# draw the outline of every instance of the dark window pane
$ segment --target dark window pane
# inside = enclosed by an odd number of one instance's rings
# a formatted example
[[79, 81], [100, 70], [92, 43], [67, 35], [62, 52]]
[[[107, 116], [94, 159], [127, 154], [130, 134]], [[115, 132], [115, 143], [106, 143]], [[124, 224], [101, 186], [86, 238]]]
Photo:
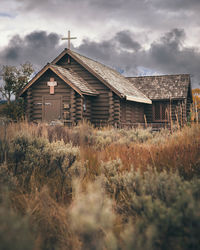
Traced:
[[168, 106], [169, 108], [169, 106], [167, 102], [157, 102], [155, 103], [154, 104], [154, 119], [158, 121], [163, 121], [168, 120], [169, 115], [168, 111], [169, 112]]

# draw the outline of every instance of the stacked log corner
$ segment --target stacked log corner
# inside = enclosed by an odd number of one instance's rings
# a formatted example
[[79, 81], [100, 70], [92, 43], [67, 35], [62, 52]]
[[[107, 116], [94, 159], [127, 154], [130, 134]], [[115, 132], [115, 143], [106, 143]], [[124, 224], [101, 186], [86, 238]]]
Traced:
[[76, 121], [76, 101], [75, 96], [75, 92], [71, 87], [70, 100], [70, 116], [71, 124], [74, 125], [75, 125]]
[[26, 111], [27, 119], [29, 122], [32, 121], [33, 104], [32, 90], [30, 87], [27, 92], [27, 104]]

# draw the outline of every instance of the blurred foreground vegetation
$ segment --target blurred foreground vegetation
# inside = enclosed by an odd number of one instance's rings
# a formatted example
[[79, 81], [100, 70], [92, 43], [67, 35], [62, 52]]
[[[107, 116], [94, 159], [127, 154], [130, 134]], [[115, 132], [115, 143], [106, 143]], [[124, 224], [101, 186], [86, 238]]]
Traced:
[[119, 130], [113, 128], [95, 129], [87, 124], [83, 124], [72, 129], [60, 126], [47, 126], [43, 124], [38, 125], [25, 123], [7, 123], [3, 121], [0, 127], [0, 249], [32, 249], [41, 250], [50, 249], [54, 250], [75, 249], [134, 249], [138, 250], [161, 249], [198, 249], [200, 245], [200, 125], [194, 125], [185, 127], [181, 130], [153, 132], [149, 129]]

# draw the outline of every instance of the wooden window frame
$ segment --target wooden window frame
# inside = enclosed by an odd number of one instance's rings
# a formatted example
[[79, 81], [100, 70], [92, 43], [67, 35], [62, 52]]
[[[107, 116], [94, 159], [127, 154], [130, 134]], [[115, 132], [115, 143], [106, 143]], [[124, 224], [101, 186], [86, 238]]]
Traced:
[[[153, 115], [153, 122], [168, 122], [169, 120], [169, 115], [167, 116], [168, 115], [164, 116], [167, 118], [163, 119], [162, 118], [162, 113], [163, 115], [162, 111], [162, 107], [167, 104], [166, 110], [167, 108], [169, 113], [169, 110], [170, 106], [169, 102], [165, 101], [156, 101], [158, 102], [153, 102], [152, 109], [153, 113], [152, 111]], [[158, 105], [159, 103], [159, 113], [160, 111], [159, 117], [162, 119], [156, 119], [156, 117], [155, 104], [157, 104]]]

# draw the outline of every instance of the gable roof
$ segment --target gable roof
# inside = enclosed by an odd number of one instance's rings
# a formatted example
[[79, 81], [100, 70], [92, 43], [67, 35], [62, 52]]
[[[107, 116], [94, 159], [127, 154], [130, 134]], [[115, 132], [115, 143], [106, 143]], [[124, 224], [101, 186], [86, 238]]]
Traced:
[[91, 59], [79, 54], [76, 52], [66, 49], [56, 58], [51, 63], [56, 64], [63, 56], [67, 54], [70, 55], [73, 59], [79, 63], [85, 68], [92, 74], [102, 82], [109, 88], [114, 92], [121, 98], [125, 98], [130, 101], [132, 101], [151, 104], [152, 103], [150, 99], [146, 97], [143, 93], [130, 83], [128, 79], [127, 79], [116, 71], [112, 69], [111, 68]]
[[140, 90], [147, 96], [152, 100], [171, 99], [169, 98], [176, 99], [180, 99], [187, 98], [188, 92], [189, 90], [189, 94], [191, 92], [191, 88], [190, 75], [188, 74], [180, 74], [176, 75], [167, 75], [151, 76], [129, 77], [126, 78], [132, 83], [132, 85]]
[[66, 81], [69, 81], [77, 88], [83, 93], [81, 94], [92, 95], [98, 95], [98, 92], [93, 88], [82, 78], [74, 71], [70, 68], [68, 69], [55, 65], [51, 65], [51, 68], [55, 69], [57, 73], [60, 73], [65, 79], [66, 77]]
[[70, 86], [77, 92], [81, 95], [85, 94], [86, 95], [94, 95], [92, 96], [98, 95], [98, 92], [93, 88], [83, 79], [75, 72], [71, 69], [66, 69], [62, 67], [55, 65], [51, 64], [47, 64], [44, 68], [35, 75], [32, 79], [22, 90], [19, 95], [20, 96], [32, 85], [33, 85], [35, 81], [39, 79], [48, 69], [50, 69], [59, 77], [66, 83]]

